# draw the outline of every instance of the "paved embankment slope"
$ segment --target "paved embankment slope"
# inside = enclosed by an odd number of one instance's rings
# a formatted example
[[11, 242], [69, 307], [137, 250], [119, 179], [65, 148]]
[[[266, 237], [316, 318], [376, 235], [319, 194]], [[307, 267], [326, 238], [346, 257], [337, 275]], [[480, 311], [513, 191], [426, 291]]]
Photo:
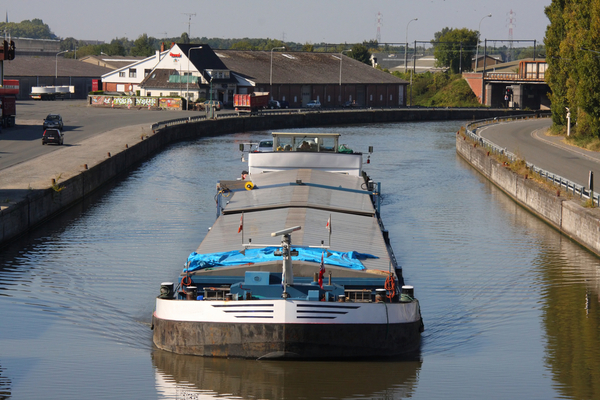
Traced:
[[153, 133], [149, 124], [132, 126], [111, 130], [80, 142], [73, 146], [63, 148], [3, 170], [0, 175], [0, 245], [40, 224], [86, 197], [104, 184], [170, 144], [178, 141], [238, 132], [347, 124], [382, 123], [405, 121], [458, 120], [471, 120], [506, 115], [510, 110], [468, 109], [461, 110], [451, 109], [392, 109], [388, 110], [372, 110], [284, 114], [258, 117], [233, 117], [167, 126]]
[[456, 136], [456, 150], [458, 154], [493, 183], [517, 202], [571, 238], [600, 256], [600, 208], [584, 208], [579, 199], [568, 200], [563, 191], [551, 191], [542, 187], [532, 180], [514, 173], [492, 157], [488, 151], [461, 135]]

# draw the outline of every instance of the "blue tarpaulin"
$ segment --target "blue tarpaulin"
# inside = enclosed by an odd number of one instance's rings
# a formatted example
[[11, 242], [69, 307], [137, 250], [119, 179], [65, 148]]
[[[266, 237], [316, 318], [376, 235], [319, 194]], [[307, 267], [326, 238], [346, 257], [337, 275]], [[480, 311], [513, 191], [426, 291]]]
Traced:
[[[279, 247], [265, 247], [267, 248], [246, 249], [245, 255], [239, 251], [235, 251], [206, 254], [191, 253], [188, 259], [188, 267], [184, 268], [184, 272], [218, 267], [237, 266], [256, 263], [282, 260], [282, 256], [275, 256], [274, 251], [282, 249]], [[371, 258], [379, 258], [373, 255], [361, 253], [355, 251], [347, 252], [330, 251], [325, 251], [324, 264], [358, 270], [366, 270], [360, 260]], [[324, 250], [318, 248], [292, 247], [293, 250], [297, 250], [299, 254], [291, 258], [295, 260], [321, 263], [321, 256]]]

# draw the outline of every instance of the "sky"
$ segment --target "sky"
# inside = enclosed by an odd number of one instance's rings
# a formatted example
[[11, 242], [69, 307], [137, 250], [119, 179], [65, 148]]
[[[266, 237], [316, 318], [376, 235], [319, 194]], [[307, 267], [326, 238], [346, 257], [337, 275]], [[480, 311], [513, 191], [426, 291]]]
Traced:
[[189, 31], [191, 37], [226, 38], [268, 38], [300, 43], [354, 43], [377, 39], [378, 15], [381, 14], [380, 35], [382, 43], [397, 43], [432, 40], [435, 33], [446, 27], [476, 30], [481, 26], [481, 40], [509, 40], [510, 18], [512, 10], [512, 36], [514, 40], [535, 40], [542, 44], [548, 22], [543, 10], [552, 0], [296, 0], [175, 0], [171, 1], [145, 0], [104, 0], [100, 2], [85, 0], [13, 0], [0, 2], [0, 13], [3, 6], [10, 22], [19, 22], [36, 18], [42, 19], [57, 36], [109, 42], [116, 37], [135, 39], [145, 33], [156, 38], [175, 37]]

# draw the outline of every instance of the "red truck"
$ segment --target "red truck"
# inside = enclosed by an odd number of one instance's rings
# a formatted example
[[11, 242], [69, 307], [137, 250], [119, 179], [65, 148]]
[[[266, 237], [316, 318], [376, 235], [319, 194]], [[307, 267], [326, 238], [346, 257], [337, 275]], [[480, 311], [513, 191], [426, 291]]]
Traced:
[[269, 92], [256, 92], [249, 94], [234, 94], [234, 106], [235, 110], [240, 111], [247, 111], [251, 113], [256, 113], [267, 106], [269, 98]]
[[3, 86], [0, 86], [0, 125], [3, 127], [15, 126], [16, 106], [16, 96], [19, 92], [19, 80], [3, 80]]
[[[3, 80], [3, 84], [0, 88], [0, 125], [4, 127], [15, 126], [16, 106], [16, 97], [19, 93], [19, 80]], [[0, 45], [0, 71], [4, 71], [3, 64], [4, 60], [13, 60], [15, 57], [15, 43], [11, 39], [10, 41], [4, 40]]]

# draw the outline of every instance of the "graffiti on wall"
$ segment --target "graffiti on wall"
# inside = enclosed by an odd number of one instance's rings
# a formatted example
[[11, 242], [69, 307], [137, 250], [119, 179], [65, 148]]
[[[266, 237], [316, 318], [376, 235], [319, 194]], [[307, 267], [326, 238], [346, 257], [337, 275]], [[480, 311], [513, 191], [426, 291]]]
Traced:
[[143, 98], [136, 98], [135, 101], [135, 105], [138, 106], [155, 107], [157, 104], [157, 98], [151, 98], [145, 97]]
[[181, 109], [182, 104], [181, 99], [175, 98], [140, 97], [130, 96], [116, 96], [94, 95], [90, 97], [90, 103], [92, 106], [111, 107], [125, 107], [129, 108], [134, 107], [145, 107], [150, 108], [155, 107], [159, 107], [167, 109]]
[[181, 99], [173, 98], [160, 98], [160, 100], [159, 104], [161, 108], [172, 109], [176, 109], [174, 108], [180, 109], [181, 107]]

